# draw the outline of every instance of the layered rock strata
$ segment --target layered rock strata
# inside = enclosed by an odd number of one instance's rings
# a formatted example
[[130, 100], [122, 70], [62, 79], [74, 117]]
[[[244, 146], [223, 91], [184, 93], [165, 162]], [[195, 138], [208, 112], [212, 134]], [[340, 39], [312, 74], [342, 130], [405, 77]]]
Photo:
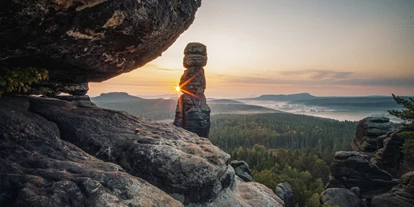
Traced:
[[331, 177], [329, 182], [326, 188], [343, 188], [350, 189], [353, 187], [358, 187], [360, 190], [361, 197], [366, 198], [372, 198], [373, 196], [388, 192], [394, 186], [398, 184], [397, 180], [393, 179], [392, 175], [376, 166], [375, 164], [370, 163], [368, 156], [362, 153], [358, 152], [340, 151], [335, 153], [332, 166], [331, 167]]
[[401, 184], [400, 184], [396, 186], [389, 192], [385, 194], [377, 196], [373, 198], [371, 203], [372, 207], [414, 207], [414, 172], [410, 172], [405, 174], [401, 177]]
[[378, 146], [378, 137], [387, 133], [394, 130], [394, 128], [391, 122], [389, 122], [389, 119], [385, 117], [367, 117], [360, 121], [357, 127], [356, 132], [356, 136], [351, 145], [353, 150], [359, 152], [363, 152], [370, 155], [377, 150]]
[[179, 86], [181, 91], [183, 93], [178, 100], [175, 118], [174, 125], [181, 127], [197, 134], [202, 137], [208, 137], [210, 126], [210, 108], [208, 107], [204, 93], [206, 86], [206, 81], [203, 67], [207, 64], [207, 51], [206, 46], [200, 43], [189, 43], [184, 50], [184, 55], [183, 64], [186, 69], [181, 77]]
[[284, 201], [285, 205], [285, 207], [294, 207], [293, 194], [293, 190], [290, 185], [284, 183], [280, 183], [276, 186], [275, 191], [276, 195]]
[[[30, 201], [39, 206], [121, 206], [274, 206], [283, 206], [283, 202], [273, 192], [261, 184], [237, 180], [233, 169], [229, 164], [230, 156], [211, 144], [208, 139], [199, 137], [195, 134], [169, 124], [149, 121], [123, 112], [102, 109], [93, 105], [49, 98], [21, 97], [1, 97], [0, 102], [1, 123], [0, 144], [1, 166], [0, 206], [23, 206]], [[140, 133], [134, 133], [138, 127]]]
[[405, 139], [404, 134], [410, 133], [414, 134], [414, 129], [406, 128], [401, 130], [400, 130], [383, 136], [383, 141], [382, 147], [377, 150], [371, 158], [371, 162], [381, 168], [393, 175], [395, 177], [400, 177], [404, 174], [410, 171], [414, 171], [414, 157], [411, 155], [402, 153], [401, 149], [404, 143]]
[[243, 161], [234, 160], [230, 163], [233, 168], [234, 168], [235, 172], [235, 174], [243, 180], [247, 182], [254, 182], [254, 179], [251, 173], [251, 171], [247, 163]]
[[49, 71], [49, 81], [63, 83], [85, 83], [93, 81], [102, 81], [140, 67], [159, 56], [190, 26], [194, 19], [195, 14], [202, 0], [169, 1], [135, 0], [109, 1], [105, 0], [70, 0], [64, 1], [30, 0], [23, 1], [15, 0], [10, 0], [1, 2], [0, 13], [0, 65], [11, 68], [22, 67], [35, 67], [44, 68]]

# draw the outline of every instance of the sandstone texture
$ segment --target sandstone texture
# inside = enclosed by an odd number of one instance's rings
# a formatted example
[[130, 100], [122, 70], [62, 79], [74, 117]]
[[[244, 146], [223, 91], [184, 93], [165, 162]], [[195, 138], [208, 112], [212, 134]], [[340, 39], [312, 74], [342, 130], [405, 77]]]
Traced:
[[378, 144], [378, 137], [387, 133], [394, 130], [394, 128], [391, 122], [389, 122], [389, 119], [385, 117], [367, 117], [360, 121], [357, 127], [356, 132], [356, 136], [352, 144], [352, 150], [359, 152], [363, 152], [370, 155], [377, 150]]
[[[51, 98], [21, 97], [1, 97], [0, 102], [1, 123], [0, 144], [1, 166], [0, 206], [24, 206], [33, 200], [35, 206], [185, 206], [283, 206], [283, 202], [269, 189], [261, 184], [237, 180], [233, 169], [230, 165], [230, 156], [211, 144], [208, 139], [199, 137], [193, 133], [170, 124], [148, 121], [124, 112], [102, 109], [90, 104], [85, 104], [85, 99], [70, 101]], [[138, 128], [138, 133], [134, 132]]]
[[117, 206], [121, 207], [134, 206], [183, 206], [183, 204], [174, 199], [166, 193], [142, 179], [130, 175], [119, 165], [101, 161], [86, 153], [74, 145], [61, 139], [60, 131], [58, 125], [35, 113], [30, 110], [30, 100], [26, 98], [16, 98], [10, 99], [2, 97], [0, 103], [0, 206], [40, 206], [45, 207], [68, 206]]
[[403, 145], [405, 140], [404, 133], [413, 133], [414, 129], [409, 128], [405, 128], [396, 132], [390, 133], [384, 136], [383, 147], [378, 149], [371, 158], [371, 162], [375, 164], [382, 169], [383, 169], [391, 174], [395, 177], [400, 177], [407, 172], [414, 171], [414, 157], [411, 155], [402, 153], [401, 148]]
[[210, 126], [210, 108], [208, 107], [204, 93], [206, 86], [206, 81], [203, 67], [207, 64], [207, 51], [206, 46], [200, 43], [189, 43], [184, 50], [184, 55], [183, 64], [186, 69], [180, 80], [180, 88], [183, 93], [178, 100], [175, 118], [174, 125], [178, 126], [193, 132], [202, 137], [208, 138]]
[[332, 205], [330, 206], [349, 207], [361, 207], [361, 201], [356, 194], [349, 190], [344, 188], [328, 188], [328, 189], [322, 192], [321, 195], [321, 199], [322, 203]]
[[46, 68], [49, 72], [50, 81], [62, 83], [85, 83], [93, 81], [102, 81], [140, 67], [159, 56], [190, 26], [194, 19], [195, 14], [202, 0], [173, 0], [169, 1], [133, 0], [112, 1], [106, 0], [69, 0], [65, 1], [57, 0], [9, 0], [1, 2], [0, 13], [0, 65], [11, 68], [28, 66]]
[[402, 175], [401, 180], [401, 184], [398, 185], [393, 188], [389, 193], [377, 196], [373, 198], [371, 203], [372, 207], [414, 207], [414, 171]]
[[376, 166], [375, 164], [370, 163], [368, 156], [364, 154], [359, 152], [347, 151], [340, 151], [335, 153], [332, 166], [331, 167], [331, 177], [329, 182], [326, 188], [344, 188], [349, 189], [353, 187], [359, 187], [360, 191], [362, 197], [367, 198], [372, 198], [373, 196], [388, 192], [394, 186], [398, 184], [398, 181], [394, 180], [392, 175]]
[[232, 162], [231, 160], [231, 165], [234, 169], [235, 170], [235, 174], [243, 180], [247, 182], [254, 182], [254, 179], [251, 173], [251, 171], [247, 163], [243, 161], [233, 160]]
[[293, 190], [290, 185], [283, 183], [279, 183], [281, 184], [278, 184], [275, 190], [276, 195], [284, 201], [285, 205], [285, 207], [292, 207], [294, 206], [293, 195]]
[[[408, 124], [401, 129], [395, 131], [393, 125], [389, 122], [388, 118], [380, 117], [369, 117], [360, 121], [357, 127], [356, 137], [352, 144], [352, 148], [356, 151], [344, 151], [336, 152], [331, 167], [331, 174], [330, 179], [324, 191], [321, 195], [321, 200], [323, 204], [346, 206], [391, 207], [414, 206], [413, 176], [414, 164], [414, 160], [411, 155], [403, 153], [402, 148], [405, 139], [410, 138], [414, 130]], [[350, 192], [356, 196], [351, 196]]]

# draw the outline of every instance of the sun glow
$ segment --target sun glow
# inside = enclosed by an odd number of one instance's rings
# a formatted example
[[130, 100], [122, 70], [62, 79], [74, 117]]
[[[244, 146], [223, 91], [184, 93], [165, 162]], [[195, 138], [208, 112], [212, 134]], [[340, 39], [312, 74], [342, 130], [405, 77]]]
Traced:
[[180, 86], [177, 85], [175, 88], [176, 92], [180, 92], [181, 91]]

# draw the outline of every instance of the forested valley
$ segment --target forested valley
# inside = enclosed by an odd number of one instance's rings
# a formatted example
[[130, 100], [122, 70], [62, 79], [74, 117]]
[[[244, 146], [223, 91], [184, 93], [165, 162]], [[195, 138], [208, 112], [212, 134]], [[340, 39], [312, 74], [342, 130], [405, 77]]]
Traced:
[[249, 165], [255, 180], [273, 189], [280, 183], [287, 183], [293, 188], [295, 206], [304, 207], [320, 207], [319, 196], [328, 180], [333, 152], [343, 150], [350, 150], [350, 145], [354, 136], [357, 123], [346, 121], [342, 122], [330, 119], [326, 119], [309, 116], [286, 113], [271, 113], [267, 114], [236, 115], [238, 114], [214, 115], [211, 119], [210, 141], [231, 155], [233, 160], [245, 160]]

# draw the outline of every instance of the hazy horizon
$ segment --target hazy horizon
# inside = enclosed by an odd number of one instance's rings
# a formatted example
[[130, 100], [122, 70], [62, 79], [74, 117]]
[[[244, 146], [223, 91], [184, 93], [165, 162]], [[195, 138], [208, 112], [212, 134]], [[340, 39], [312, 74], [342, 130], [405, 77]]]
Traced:
[[363, 96], [376, 95], [391, 96], [391, 93], [402, 96], [414, 96], [414, 90], [414, 1], [406, 0], [389, 1], [385, 0], [357, 1], [358, 0], [342, 1], [316, 0], [304, 1], [261, 0], [257, 1], [238, 0], [233, 1], [205, 0], [197, 13], [195, 21], [190, 27], [162, 56], [133, 72], [127, 73], [101, 83], [90, 83], [89, 95], [93, 96], [112, 91], [122, 91], [139, 96], [154, 96], [166, 94], [176, 95], [175, 88], [184, 70], [182, 64], [183, 50], [188, 42], [201, 42], [207, 46], [209, 60], [205, 69], [207, 81], [206, 97], [239, 98], [254, 97], [266, 94], [287, 94], [308, 92], [315, 96]]

